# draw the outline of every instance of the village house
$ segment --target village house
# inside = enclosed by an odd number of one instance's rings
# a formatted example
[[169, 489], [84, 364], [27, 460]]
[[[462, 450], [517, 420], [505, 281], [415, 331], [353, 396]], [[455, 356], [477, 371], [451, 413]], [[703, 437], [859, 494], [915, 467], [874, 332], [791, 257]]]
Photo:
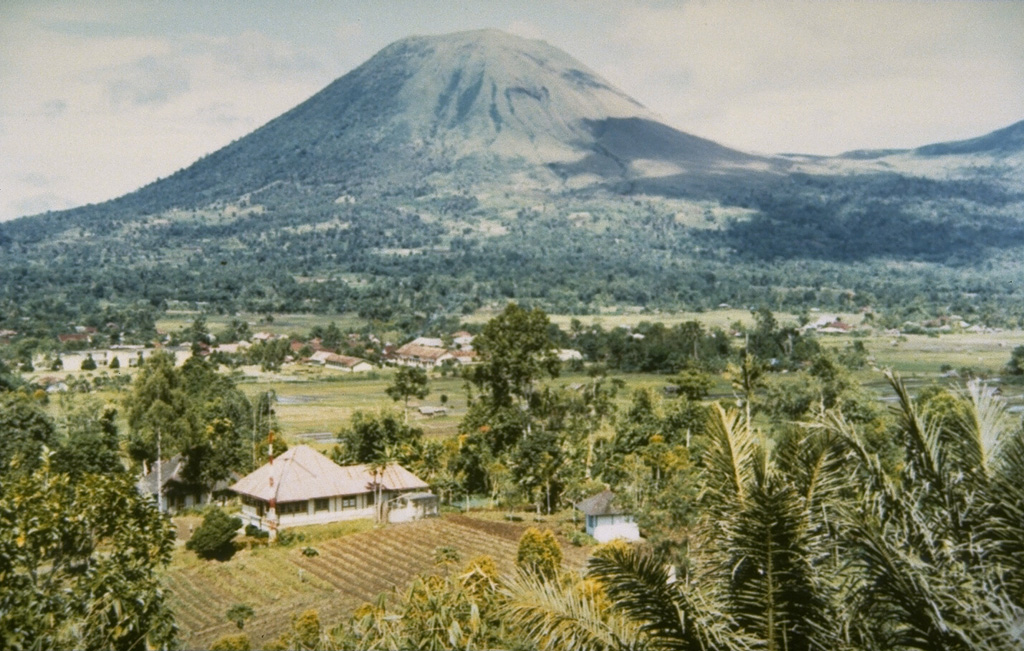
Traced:
[[[157, 462], [136, 484], [138, 492], [152, 497], [154, 501], [158, 501], [158, 484], [162, 482], [159, 492], [163, 495], [163, 508], [165, 512], [173, 514], [185, 509], [196, 507], [211, 503], [218, 498], [222, 501], [230, 494], [227, 481], [220, 481], [211, 488], [185, 481], [182, 475], [185, 459], [180, 455], [176, 455], [168, 459]], [[232, 479], [237, 479], [237, 474]]]
[[629, 541], [637, 541], [641, 539], [638, 528], [633, 515], [616, 504], [615, 495], [612, 491], [606, 490], [579, 502], [575, 505], [586, 517], [586, 532], [602, 544], [616, 539], [623, 539]]
[[327, 351], [316, 351], [306, 361], [311, 364], [314, 364], [346, 372], [364, 372], [373, 370], [374, 365], [365, 359], [349, 356], [341, 355]]
[[453, 343], [456, 347], [462, 350], [472, 350], [472, 344], [474, 337], [472, 334], [466, 331], [458, 331], [452, 335]]
[[454, 355], [443, 347], [428, 346], [410, 342], [400, 347], [394, 353], [394, 361], [400, 365], [431, 369], [449, 359], [455, 359]]
[[319, 524], [351, 519], [380, 517], [390, 522], [399, 522], [437, 515], [437, 497], [430, 492], [427, 484], [398, 464], [392, 463], [376, 474], [366, 465], [340, 466], [309, 446], [301, 445], [292, 448], [235, 483], [230, 489], [241, 497], [242, 507], [240, 515], [244, 524], [250, 524], [267, 531], [311, 524]]
[[323, 362], [325, 367], [352, 373], [369, 371], [374, 368], [373, 364], [364, 359], [331, 353], [327, 355]]
[[556, 349], [556, 355], [560, 362], [583, 361], [583, 356], [580, 351], [572, 349]]

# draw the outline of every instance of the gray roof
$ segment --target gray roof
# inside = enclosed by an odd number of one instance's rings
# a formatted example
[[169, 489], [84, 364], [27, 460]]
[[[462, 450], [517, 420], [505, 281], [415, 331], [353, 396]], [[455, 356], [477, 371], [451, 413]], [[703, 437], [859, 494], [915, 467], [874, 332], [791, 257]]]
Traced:
[[[203, 490], [208, 487], [196, 486], [187, 484], [180, 474], [184, 467], [184, 458], [181, 454], [173, 456], [169, 459], [160, 461], [160, 472], [163, 483], [163, 491], [166, 495], [171, 490], [182, 490], [174, 485], [182, 487], [186, 490]], [[158, 476], [157, 465], [153, 464], [149, 473], [140, 478], [136, 485], [138, 490], [143, 494], [156, 495], [157, 491], [157, 480]], [[215, 493], [228, 489], [231, 482], [227, 480], [220, 480], [208, 489]], [[230, 476], [231, 481], [237, 480], [239, 477], [237, 473], [231, 471]]]
[[366, 465], [340, 466], [309, 446], [300, 445], [289, 449], [280, 456], [237, 481], [231, 488], [234, 492], [265, 501], [275, 498], [278, 502], [301, 501], [318, 498], [369, 493], [374, 490], [374, 484], [379, 481], [384, 489], [390, 491], [422, 491], [430, 487], [396, 462], [388, 465], [377, 475]]
[[[164, 485], [164, 491], [166, 492], [167, 484], [174, 482], [181, 483], [181, 479], [178, 473], [182, 466], [183, 459], [181, 455], [176, 455], [166, 460], [159, 461], [161, 478]], [[149, 473], [142, 477], [137, 484], [138, 489], [145, 494], [156, 495], [158, 486], [157, 481], [158, 477], [157, 464], [153, 464]]]
[[576, 503], [575, 507], [588, 516], [615, 515], [625, 514], [628, 512], [615, 504], [615, 494], [611, 491], [606, 489], [602, 492]]

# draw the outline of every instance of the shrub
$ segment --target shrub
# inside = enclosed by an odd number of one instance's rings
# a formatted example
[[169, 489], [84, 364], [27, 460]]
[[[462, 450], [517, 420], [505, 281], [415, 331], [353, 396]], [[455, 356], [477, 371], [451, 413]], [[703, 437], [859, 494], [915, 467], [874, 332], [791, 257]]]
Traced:
[[302, 551], [303, 556], [311, 557], [318, 556], [319, 554], [318, 550], [313, 547], [307, 546]]
[[226, 613], [226, 618], [235, 624], [240, 630], [244, 628], [245, 621], [254, 615], [254, 610], [249, 605], [242, 603], [237, 603], [229, 608]]
[[251, 643], [248, 635], [244, 634], [225, 635], [219, 638], [209, 647], [211, 651], [250, 651], [251, 647]]
[[525, 571], [538, 574], [545, 577], [550, 578], [555, 576], [562, 562], [562, 551], [553, 533], [549, 530], [542, 531], [530, 526], [524, 533], [520, 539], [517, 554], [516, 565]]
[[261, 539], [265, 539], [269, 538], [269, 533], [250, 523], [245, 526], [245, 535], [254, 538]]
[[186, 544], [186, 548], [196, 552], [198, 556], [205, 559], [228, 560], [234, 554], [235, 548], [233, 540], [242, 525], [240, 518], [230, 516], [218, 508], [213, 508], [205, 515], [203, 522]]

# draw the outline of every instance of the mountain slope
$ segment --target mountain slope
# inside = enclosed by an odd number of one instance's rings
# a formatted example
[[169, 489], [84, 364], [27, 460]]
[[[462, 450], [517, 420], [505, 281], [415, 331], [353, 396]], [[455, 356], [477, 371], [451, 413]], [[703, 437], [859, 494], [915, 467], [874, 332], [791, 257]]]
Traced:
[[546, 44], [488, 30], [440, 36], [407, 38], [389, 46], [306, 101], [247, 136], [135, 194], [131, 199], [144, 211], [201, 206], [217, 201], [232, 201], [275, 184], [316, 188], [321, 200], [344, 194], [398, 192], [426, 184], [514, 183], [528, 189], [551, 190], [691, 171], [759, 164], [762, 160], [661, 125], [656, 116], [572, 57]]
[[1021, 186], [1020, 124], [974, 140], [904, 151], [862, 152], [844, 157], [756, 157], [674, 129], [567, 54], [542, 43], [489, 30], [400, 40], [282, 116], [183, 170], [112, 202], [0, 224], [0, 328], [23, 329], [24, 320], [70, 322], [88, 315], [98, 323], [118, 322], [109, 309], [154, 310], [183, 306], [228, 311], [358, 312], [369, 319], [434, 318], [512, 299], [533, 301], [560, 312], [590, 311], [617, 304], [669, 308], [759, 304], [768, 294], [780, 306], [834, 305], [852, 295], [893, 306], [921, 294], [936, 304], [955, 304], [966, 296], [998, 297], [999, 305], [1024, 305], [1017, 261], [1024, 250], [1024, 190]]
[[912, 153], [922, 156], [940, 156], [974, 154], [988, 154], [997, 156], [1018, 155], [1024, 155], [1024, 120], [1002, 129], [997, 130], [983, 136], [966, 140], [928, 145], [914, 149]]

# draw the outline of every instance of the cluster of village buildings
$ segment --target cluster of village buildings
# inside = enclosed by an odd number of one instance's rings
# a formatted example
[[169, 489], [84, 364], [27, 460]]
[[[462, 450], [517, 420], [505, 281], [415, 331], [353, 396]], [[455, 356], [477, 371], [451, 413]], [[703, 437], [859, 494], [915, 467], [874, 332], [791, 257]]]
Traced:
[[[401, 346], [386, 344], [382, 347], [381, 362], [388, 365], [421, 367], [428, 370], [448, 364], [459, 366], [473, 363], [477, 358], [472, 346], [473, 335], [464, 331], [453, 334], [451, 345], [446, 346], [441, 338], [421, 337]], [[174, 354], [176, 364], [181, 364], [193, 354], [190, 346], [170, 346], [115, 345], [104, 348], [73, 350], [59, 354], [61, 370], [80, 370], [85, 360], [92, 360], [98, 368], [109, 368], [113, 365], [125, 369], [135, 366], [159, 350]], [[364, 358], [341, 354], [324, 346], [320, 339], [306, 341], [290, 341], [291, 354], [284, 360], [289, 363], [302, 363], [345, 372], [360, 373], [378, 368], [379, 364]], [[229, 355], [241, 355], [255, 343], [288, 338], [282, 335], [261, 332], [252, 336], [251, 340], [211, 346], [203, 346], [203, 354], [223, 353]], [[88, 344], [90, 333], [84, 332], [60, 336], [63, 344], [71, 341]], [[39, 369], [50, 368], [53, 357], [40, 355], [32, 363]], [[304, 357], [303, 351], [313, 351]]]
[[[365, 465], [341, 466], [309, 446], [300, 445], [291, 448], [244, 477], [235, 476], [212, 487], [197, 487], [182, 480], [183, 460], [180, 455], [158, 463], [137, 482], [141, 493], [151, 495], [162, 511], [172, 513], [218, 501], [239, 500], [241, 504], [240, 518], [244, 527], [253, 527], [274, 536], [277, 531], [295, 527], [371, 517], [380, 522], [399, 523], [437, 516], [439, 512], [438, 496], [431, 492], [428, 484], [397, 463], [376, 467]], [[634, 516], [620, 504], [612, 491], [605, 490], [574, 505], [585, 515], [585, 531], [600, 543], [615, 539], [640, 540], [640, 534]]]

